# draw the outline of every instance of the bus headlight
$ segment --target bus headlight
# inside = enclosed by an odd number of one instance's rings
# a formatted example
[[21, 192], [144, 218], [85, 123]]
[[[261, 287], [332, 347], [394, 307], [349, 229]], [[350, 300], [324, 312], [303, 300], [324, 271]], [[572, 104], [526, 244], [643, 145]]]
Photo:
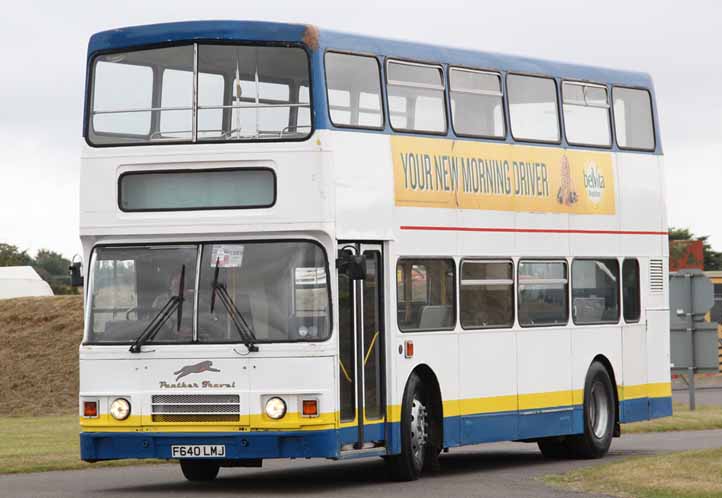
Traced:
[[131, 408], [130, 404], [126, 399], [122, 398], [117, 398], [111, 403], [110, 408], [110, 413], [114, 419], [121, 421], [127, 419], [131, 412]]
[[266, 402], [265, 409], [266, 415], [272, 419], [278, 420], [282, 418], [286, 413], [286, 404], [282, 398], [278, 397], [272, 397]]

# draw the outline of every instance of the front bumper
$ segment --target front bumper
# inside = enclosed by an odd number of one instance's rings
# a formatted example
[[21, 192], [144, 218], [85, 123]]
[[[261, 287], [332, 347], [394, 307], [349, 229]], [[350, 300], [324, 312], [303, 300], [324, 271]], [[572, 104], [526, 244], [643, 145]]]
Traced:
[[305, 458], [338, 458], [339, 438], [336, 430], [319, 430], [276, 433], [268, 432], [222, 433], [171, 433], [125, 432], [85, 432], [80, 434], [81, 459], [88, 462], [119, 459], [171, 459], [171, 445], [226, 445], [226, 459]]

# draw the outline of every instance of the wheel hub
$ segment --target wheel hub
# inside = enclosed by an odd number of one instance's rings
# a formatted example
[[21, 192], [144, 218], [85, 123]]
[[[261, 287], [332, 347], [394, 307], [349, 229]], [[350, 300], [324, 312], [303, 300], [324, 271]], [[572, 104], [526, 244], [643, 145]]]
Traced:
[[596, 382], [592, 385], [590, 396], [591, 400], [589, 407], [589, 417], [593, 434], [599, 439], [604, 438], [608, 430], [609, 420], [609, 396], [603, 384]]
[[412, 403], [410, 428], [411, 440], [411, 452], [418, 469], [423, 466], [424, 454], [428, 436], [428, 422], [427, 418], [428, 414], [427, 409], [418, 399], [414, 399]]

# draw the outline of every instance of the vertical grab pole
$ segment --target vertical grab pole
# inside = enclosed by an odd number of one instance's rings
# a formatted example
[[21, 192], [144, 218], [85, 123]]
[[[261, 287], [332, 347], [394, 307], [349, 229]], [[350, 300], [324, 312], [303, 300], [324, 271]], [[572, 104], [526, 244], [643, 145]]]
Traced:
[[193, 91], [192, 100], [192, 141], [194, 144], [197, 140], [198, 129], [197, 131], [198, 117], [198, 43], [193, 43], [193, 84], [192, 93]]
[[[365, 442], [365, 387], [364, 354], [365, 349], [363, 337], [364, 325], [363, 280], [355, 280], [353, 284], [355, 291], [355, 299], [357, 311], [356, 317], [356, 332], [355, 336], [356, 344], [356, 372], [357, 386], [358, 435], [356, 444], [354, 445], [355, 449], [363, 449]], [[360, 242], [355, 244], [356, 255], [362, 255]]]

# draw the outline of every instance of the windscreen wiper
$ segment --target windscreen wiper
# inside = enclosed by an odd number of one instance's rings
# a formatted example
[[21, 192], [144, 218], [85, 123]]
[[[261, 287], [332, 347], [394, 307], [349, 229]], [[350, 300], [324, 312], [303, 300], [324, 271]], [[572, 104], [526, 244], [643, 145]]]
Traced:
[[177, 331], [180, 330], [181, 321], [183, 310], [183, 303], [184, 299], [183, 294], [185, 279], [185, 265], [182, 265], [178, 294], [170, 297], [168, 300], [148, 324], [128, 350], [133, 353], [139, 353], [143, 344], [154, 337], [175, 311], [177, 311]]
[[245, 319], [236, 306], [228, 292], [226, 286], [218, 283], [219, 269], [219, 262], [217, 259], [215, 268], [214, 279], [212, 285], [212, 290], [210, 310], [214, 311], [216, 294], [218, 294], [221, 302], [226, 309], [238, 333], [249, 352], [258, 352], [259, 350], [255, 343], [257, 340], [253, 328]]

